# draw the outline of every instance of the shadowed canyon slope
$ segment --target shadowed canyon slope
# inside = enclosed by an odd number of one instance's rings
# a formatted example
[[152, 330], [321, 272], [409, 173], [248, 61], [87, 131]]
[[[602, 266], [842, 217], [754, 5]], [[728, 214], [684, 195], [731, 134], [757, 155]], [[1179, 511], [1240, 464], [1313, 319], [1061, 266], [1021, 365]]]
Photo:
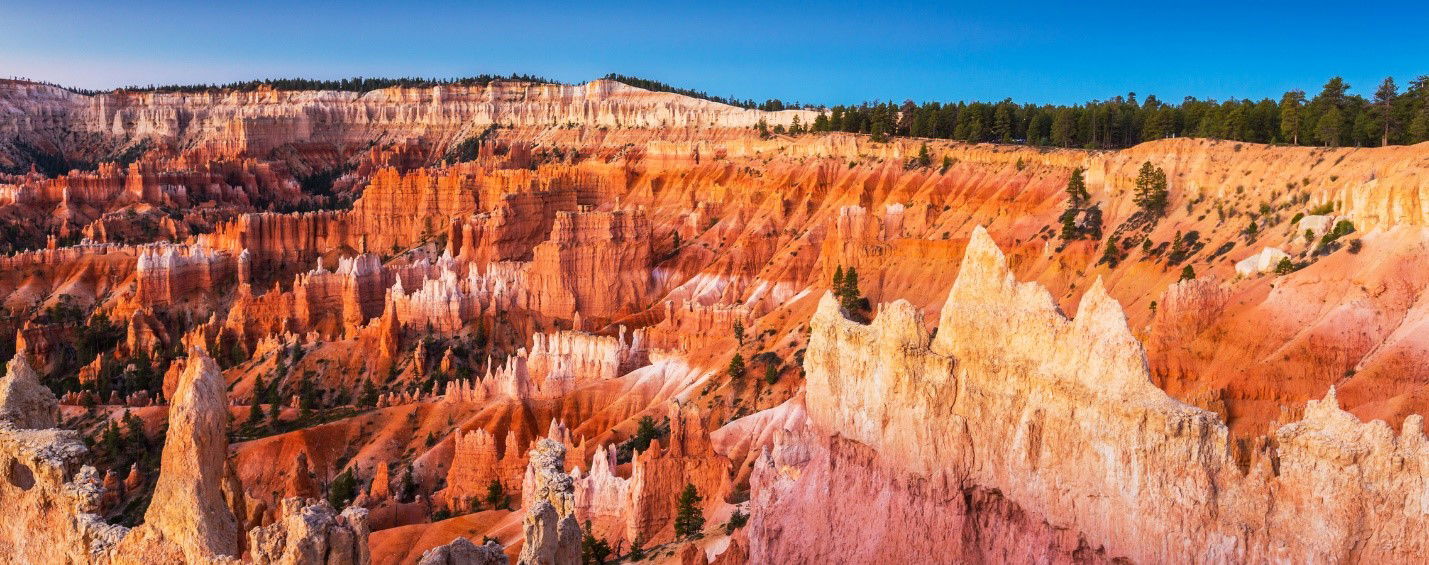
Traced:
[[[572, 563], [599, 553], [671, 563], [1102, 562], [1414, 562], [1429, 559], [1429, 451], [1422, 420], [1429, 403], [1429, 294], [1429, 145], [1337, 150], [1173, 138], [1108, 152], [829, 134], [768, 135], [755, 126], [811, 123], [817, 111], [752, 111], [602, 80], [572, 87], [514, 82], [350, 92], [272, 90], [82, 95], [39, 84], [0, 80], [0, 329], [7, 372], [0, 385], [0, 501], [25, 525], [0, 528], [0, 552], [23, 562]], [[1138, 192], [1147, 170], [1165, 176], [1164, 206], [1150, 208]]]

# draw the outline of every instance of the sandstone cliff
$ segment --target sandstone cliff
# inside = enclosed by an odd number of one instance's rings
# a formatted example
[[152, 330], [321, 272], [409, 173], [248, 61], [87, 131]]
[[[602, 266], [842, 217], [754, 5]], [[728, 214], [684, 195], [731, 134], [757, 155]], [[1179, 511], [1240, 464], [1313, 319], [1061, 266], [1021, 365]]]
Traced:
[[[1286, 559], [1419, 561], [1429, 549], [1421, 536], [1427, 449], [1420, 417], [1411, 417], [1398, 435], [1381, 422], [1361, 423], [1338, 408], [1334, 395], [1310, 404], [1303, 420], [1282, 427], [1241, 465], [1223, 424], [1214, 414], [1177, 402], [1151, 384], [1141, 346], [1129, 333], [1120, 306], [1096, 284], [1084, 295], [1075, 319], [1066, 319], [1040, 284], [1015, 282], [1005, 258], [980, 227], [974, 233], [933, 338], [923, 330], [916, 311], [903, 301], [886, 306], [869, 327], [845, 319], [830, 296], [820, 302], [806, 359], [808, 428], [786, 436], [760, 459], [751, 482], [754, 498], [750, 540], [751, 561], [807, 561], [836, 557], [845, 562], [923, 561], [936, 554], [968, 560], [1034, 560], [1256, 562]], [[847, 485], [839, 493], [819, 492], [831, 484]], [[873, 498], [887, 501], [873, 509], [862, 502]], [[925, 536], [926, 531], [952, 531], [950, 536]]]

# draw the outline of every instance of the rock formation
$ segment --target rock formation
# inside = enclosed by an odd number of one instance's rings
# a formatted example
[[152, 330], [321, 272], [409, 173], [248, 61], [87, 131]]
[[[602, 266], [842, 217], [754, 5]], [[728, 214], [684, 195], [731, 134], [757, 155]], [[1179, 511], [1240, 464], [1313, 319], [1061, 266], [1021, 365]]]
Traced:
[[43, 429], [56, 427], [59, 418], [59, 403], [50, 389], [41, 384], [38, 377], [26, 358], [26, 354], [22, 349], [6, 364], [6, 375], [0, 381], [0, 421], [20, 429]]
[[[1421, 197], [1427, 147], [1309, 148], [1175, 138], [1110, 152], [828, 133], [763, 134], [752, 126], [812, 122], [813, 111], [760, 112], [603, 81], [571, 86], [508, 81], [352, 92], [251, 89], [83, 94], [23, 81], [0, 79], [0, 335], [13, 336], [15, 357], [0, 384], [0, 500], [14, 515], [0, 529], [0, 555], [34, 563], [233, 562], [405, 563], [511, 559], [547, 563], [575, 560], [583, 532], [625, 549], [638, 540], [670, 562], [1185, 561], [1425, 561], [1423, 413], [1429, 409], [1429, 252]], [[1137, 173], [1147, 162], [1167, 172], [1166, 213], [1148, 219], [1134, 200]], [[680, 491], [695, 486], [705, 538], [675, 539]], [[1083, 169], [1090, 208], [1068, 200], [1073, 170]], [[338, 477], [354, 477], [352, 509], [309, 500], [348, 492]], [[485, 502], [492, 480], [523, 505]], [[1084, 237], [1058, 230], [1068, 210]]]
[[239, 556], [239, 524], [223, 497], [221, 484], [226, 464], [227, 403], [223, 383], [216, 363], [201, 350], [196, 348], [189, 351], [189, 360], [169, 408], [169, 426], [158, 481], [143, 525], [127, 537], [117, 550], [121, 553], [132, 547], [136, 555], [144, 551], [138, 544], [150, 544], [149, 551], [187, 562], [205, 562], [226, 556]]
[[[1097, 284], [1085, 293], [1075, 319], [1064, 318], [1041, 285], [1015, 282], [1004, 257], [982, 228], [976, 229], [932, 340], [914, 310], [905, 301], [887, 305], [869, 327], [844, 319], [831, 295], [821, 301], [806, 358], [808, 427], [781, 440], [760, 459], [754, 474], [750, 559], [756, 562], [837, 558], [847, 562], [919, 561], [936, 554], [967, 560], [1032, 561], [1041, 559], [1162, 561], [1173, 560], [1252, 562], [1280, 559], [1418, 561], [1428, 548], [1417, 533], [1423, 514], [1403, 500], [1423, 500], [1427, 450], [1420, 417], [1411, 417], [1398, 435], [1381, 422], [1361, 423], [1339, 409], [1333, 395], [1310, 404], [1303, 420], [1282, 427], [1245, 462], [1238, 461], [1224, 425], [1214, 414], [1176, 402], [1151, 384], [1141, 346], [1129, 333], [1120, 306]], [[847, 485], [838, 493], [814, 492], [831, 484]], [[927, 531], [957, 532], [949, 536], [925, 536]], [[884, 500], [875, 510], [863, 501]]]
[[283, 501], [279, 521], [264, 527], [255, 528], [248, 533], [250, 557], [254, 563], [293, 565], [316, 563], [366, 565], [371, 562], [366, 540], [369, 534], [367, 523], [367, 510], [351, 507], [338, 514], [324, 501], [290, 498]]
[[466, 538], [458, 537], [448, 544], [424, 552], [419, 560], [417, 565], [505, 565], [510, 562], [499, 545], [491, 542], [478, 546]]
[[575, 515], [574, 492], [570, 476], [564, 472], [565, 447], [551, 439], [543, 439], [531, 450], [530, 459], [522, 489], [523, 508], [527, 509], [523, 527], [525, 541], [518, 562], [523, 565], [574, 565], [581, 562], [581, 531]]

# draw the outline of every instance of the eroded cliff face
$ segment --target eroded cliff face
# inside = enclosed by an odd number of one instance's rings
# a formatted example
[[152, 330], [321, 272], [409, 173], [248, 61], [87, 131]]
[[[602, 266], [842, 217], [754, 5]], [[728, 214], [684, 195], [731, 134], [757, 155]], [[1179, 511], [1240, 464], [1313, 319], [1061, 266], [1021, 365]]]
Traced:
[[[1240, 458], [1223, 422], [1214, 414], [1176, 401], [1151, 384], [1142, 348], [1129, 331], [1120, 306], [1096, 283], [1084, 294], [1076, 318], [1066, 319], [1042, 285], [1016, 282], [1005, 257], [982, 228], [975, 229], [933, 338], [909, 303], [900, 301], [884, 306], [869, 326], [846, 320], [832, 296], [824, 296], [814, 319], [806, 364], [808, 421], [794, 427], [759, 459], [752, 480], [751, 559], [758, 562], [811, 562], [835, 557], [846, 562], [932, 562], [935, 555], [974, 561], [1106, 560], [1224, 562], [1384, 560], [1394, 562], [1421, 561], [1429, 550], [1423, 535], [1429, 452], [1419, 416], [1411, 416], [1398, 434], [1382, 422], [1363, 423], [1341, 410], [1333, 393], [1308, 405], [1303, 419], [1280, 428]], [[845, 485], [839, 492], [818, 491], [832, 484]]]
[[[833, 134], [761, 135], [749, 125], [793, 119], [616, 86], [393, 89], [365, 94], [277, 92], [79, 95], [0, 80], [0, 287], [2, 350], [32, 370], [0, 383], [0, 414], [36, 429], [0, 432], [34, 482], [16, 466], [0, 495], [59, 542], [41, 547], [1, 530], [0, 546], [42, 562], [123, 561], [144, 552], [174, 560], [389, 562], [519, 559], [531, 541], [569, 556], [564, 521], [623, 553], [638, 543], [658, 560], [685, 563], [901, 561], [935, 554], [987, 561], [1422, 559], [1422, 415], [1429, 403], [1429, 347], [1421, 340], [1429, 249], [1416, 206], [1429, 147], [1329, 150], [1176, 139], [1109, 153]], [[1147, 216], [1130, 197], [1142, 163], [1165, 169], [1171, 190], [1164, 215]], [[703, 537], [674, 534], [684, 487], [696, 490]], [[823, 297], [840, 273], [858, 278], [847, 312]], [[1073, 169], [1085, 169], [1089, 202], [1072, 203], [1065, 189]], [[549, 440], [566, 453], [559, 466], [530, 454]], [[37, 154], [76, 172], [27, 167]], [[1074, 231], [1064, 238], [1061, 219], [1071, 206]], [[926, 144], [932, 166], [913, 160]]]
[[[10, 420], [0, 421], [0, 459], [6, 480], [0, 486], [0, 500], [14, 513], [0, 541], [5, 556], [18, 562], [139, 564], [158, 561], [192, 563], [324, 563], [360, 565], [368, 563], [366, 511], [352, 508], [338, 517], [326, 503], [293, 500], [286, 503], [278, 523], [251, 531], [247, 551], [241, 551], [235, 508], [241, 510], [242, 493], [233, 494], [227, 455], [225, 394], [218, 367], [201, 349], [193, 349], [173, 399], [159, 477], [143, 524], [132, 529], [106, 523], [98, 513], [106, 487], [93, 467], [79, 465], [88, 451], [73, 430], [20, 430]], [[28, 370], [20, 360], [11, 366]]]

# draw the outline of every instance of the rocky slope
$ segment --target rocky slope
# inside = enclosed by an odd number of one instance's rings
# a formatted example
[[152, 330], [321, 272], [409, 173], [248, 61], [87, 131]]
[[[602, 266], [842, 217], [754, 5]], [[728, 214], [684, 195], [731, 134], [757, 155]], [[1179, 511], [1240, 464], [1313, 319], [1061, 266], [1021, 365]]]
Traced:
[[[790, 425], [755, 465], [750, 559], [759, 562], [836, 560], [854, 562], [921, 561], [934, 554], [966, 561], [1115, 561], [1263, 562], [1281, 560], [1329, 562], [1369, 559], [1402, 562], [1422, 561], [1429, 550], [1422, 535], [1429, 455], [1420, 415], [1411, 416], [1398, 434], [1382, 422], [1361, 423], [1339, 407], [1332, 388], [1325, 400], [1311, 401], [1302, 419], [1279, 428], [1246, 453], [1231, 442], [1226, 427], [1214, 414], [1176, 401], [1150, 383], [1144, 352], [1127, 327], [1120, 307], [1097, 282], [1084, 294], [1075, 319], [1065, 319], [1041, 285], [1017, 282], [985, 230], [975, 232], [932, 339], [909, 303], [888, 304], [867, 327], [844, 318], [832, 296], [825, 296], [814, 318], [806, 366], [807, 421]], [[818, 495], [832, 483], [848, 489], [836, 497]], [[928, 526], [953, 535], [927, 537]]]
[[[0, 353], [12, 359], [0, 387], [0, 500], [55, 540], [35, 545], [18, 529], [0, 529], [0, 550], [44, 562], [131, 562], [147, 555], [188, 562], [565, 562], [604, 543], [615, 557], [637, 550], [662, 563], [804, 562], [1055, 561], [1423, 561], [1427, 458], [1421, 418], [1429, 404], [1429, 347], [1422, 343], [1429, 233], [1419, 202], [1429, 167], [1429, 145], [1367, 149], [1290, 148], [1175, 138], [1108, 153], [821, 134], [761, 136], [751, 125], [811, 121], [811, 112], [762, 113], [599, 81], [579, 86], [515, 84], [349, 92], [75, 93], [9, 80], [0, 90], [0, 268]], [[1169, 190], [1164, 211], [1151, 215], [1132, 198], [1141, 167], [1163, 170]], [[1075, 169], [1085, 172], [1086, 195], [1066, 191]], [[856, 270], [856, 290], [833, 282]]]

